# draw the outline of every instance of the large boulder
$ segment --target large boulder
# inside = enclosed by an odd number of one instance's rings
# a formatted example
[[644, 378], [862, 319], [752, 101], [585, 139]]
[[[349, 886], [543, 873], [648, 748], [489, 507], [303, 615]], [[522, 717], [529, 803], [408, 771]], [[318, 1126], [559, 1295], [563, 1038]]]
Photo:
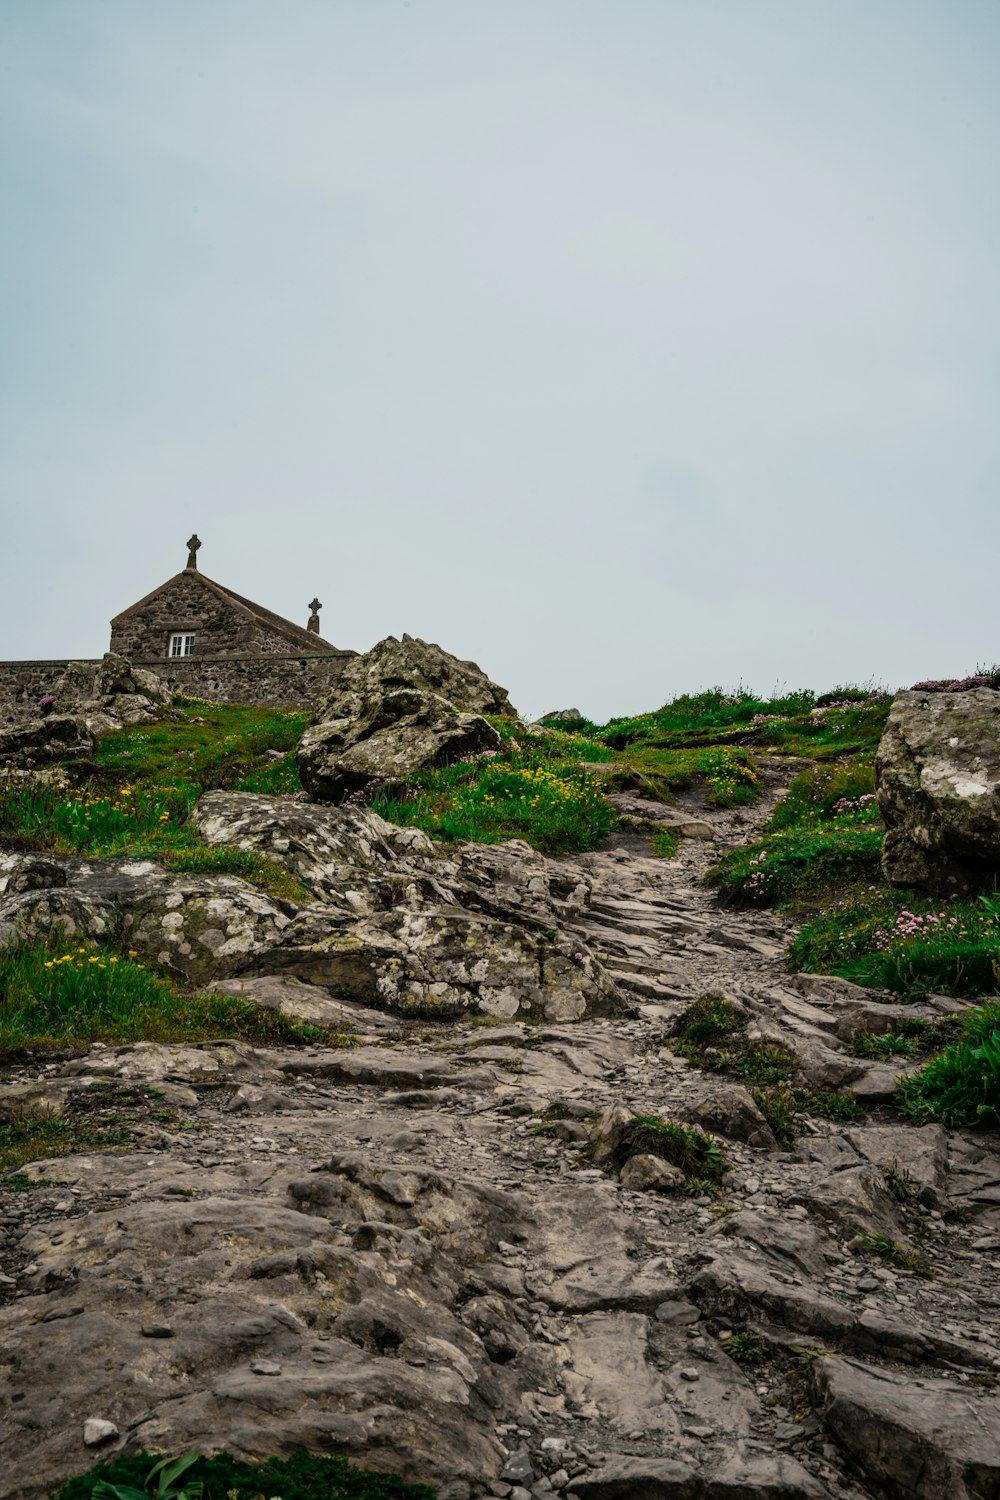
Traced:
[[368, 711], [369, 704], [398, 689], [413, 688], [440, 696], [460, 711], [517, 717], [506, 691], [490, 680], [475, 663], [460, 660], [437, 646], [404, 634], [401, 641], [391, 636], [380, 642], [368, 652], [351, 660], [341, 673], [334, 688], [320, 702], [314, 715], [314, 723], [335, 719], [360, 717]]
[[990, 887], [1000, 872], [1000, 690], [981, 686], [962, 691], [910, 690], [896, 696], [878, 753], [876, 779], [879, 806], [888, 829], [883, 858], [885, 877], [895, 884], [923, 888], [941, 895], [959, 895]]
[[149, 860], [76, 858], [0, 852], [0, 946], [38, 940], [61, 928], [65, 939], [119, 939], [193, 986], [233, 978], [276, 976], [307, 981], [345, 999], [405, 1015], [445, 1018], [473, 1014], [554, 1023], [629, 1012], [630, 1005], [606, 970], [567, 928], [589, 897], [589, 889], [526, 845], [460, 846], [442, 855], [421, 831], [391, 826], [366, 807], [333, 808], [286, 799], [218, 792], [202, 797], [192, 821], [209, 842], [258, 851], [290, 870], [316, 899], [300, 904], [274, 899], [234, 876], [171, 875]]
[[440, 648], [404, 635], [402, 642], [390, 637], [348, 664], [332, 692], [321, 701], [298, 749], [298, 765], [303, 784], [312, 795], [335, 803], [375, 782], [405, 780], [416, 771], [500, 748], [500, 737], [482, 714], [514, 715], [505, 691], [492, 682], [472, 663], [462, 662]]

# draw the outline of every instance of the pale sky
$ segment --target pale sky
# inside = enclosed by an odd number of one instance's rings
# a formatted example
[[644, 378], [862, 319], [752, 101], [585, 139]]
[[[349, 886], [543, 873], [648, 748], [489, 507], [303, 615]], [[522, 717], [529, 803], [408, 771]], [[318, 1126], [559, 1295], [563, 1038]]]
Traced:
[[206, 574], [304, 625], [317, 592], [325, 637], [356, 650], [406, 630], [478, 661], [529, 715], [572, 705], [595, 719], [651, 709], [681, 691], [742, 683], [759, 691], [879, 680], [891, 687], [1000, 660], [998, 452], [1000, 7], [992, 0], [223, 0], [0, 0], [0, 484], [3, 548], [0, 659], [101, 655], [110, 617], [182, 568], [193, 528]]

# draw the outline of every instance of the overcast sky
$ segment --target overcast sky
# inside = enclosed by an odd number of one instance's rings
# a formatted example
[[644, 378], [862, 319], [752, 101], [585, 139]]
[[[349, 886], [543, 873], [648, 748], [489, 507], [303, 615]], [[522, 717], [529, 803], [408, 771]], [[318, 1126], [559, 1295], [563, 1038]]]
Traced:
[[715, 684], [825, 688], [874, 678], [892, 686], [1000, 660], [998, 63], [1000, 7], [992, 0], [145, 0], [0, 0], [0, 485], [3, 547], [0, 659], [102, 654], [110, 617], [183, 567], [191, 529], [201, 534], [203, 572], [303, 624], [318, 592], [324, 636], [358, 650], [405, 630], [477, 660], [528, 714], [574, 705], [596, 719], [653, 708], [677, 693]]

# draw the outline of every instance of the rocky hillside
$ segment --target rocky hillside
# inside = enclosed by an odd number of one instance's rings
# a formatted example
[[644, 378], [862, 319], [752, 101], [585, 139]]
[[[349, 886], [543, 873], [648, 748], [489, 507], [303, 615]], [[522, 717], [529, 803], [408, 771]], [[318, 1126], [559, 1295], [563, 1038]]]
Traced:
[[[78, 1472], [123, 1476], [133, 1454], [339, 1455], [450, 1500], [502, 1497], [965, 1500], [1000, 1496], [1000, 1096], [982, 1059], [971, 1094], [955, 1093], [973, 1026], [989, 1031], [994, 974], [972, 986], [959, 951], [995, 952], [989, 907], [956, 897], [954, 933], [930, 941], [914, 921], [934, 898], [884, 882], [872, 760], [889, 705], [873, 694], [770, 702], [708, 694], [603, 727], [579, 719], [529, 732], [497, 693], [477, 696], [471, 663], [407, 682], [416, 654], [394, 647], [381, 717], [370, 678], [358, 677], [359, 713], [325, 706], [306, 735], [302, 771], [339, 781], [340, 805], [302, 800], [291, 755], [303, 724], [235, 720], [210, 705], [128, 706], [135, 719], [94, 725], [85, 750], [46, 769], [11, 764], [0, 792], [0, 1021], [3, 1025], [0, 1498], [41, 1500]], [[477, 746], [442, 751], [440, 737], [460, 715]], [[442, 682], [473, 689], [448, 714]], [[372, 1477], [341, 1493], [388, 1495]]]

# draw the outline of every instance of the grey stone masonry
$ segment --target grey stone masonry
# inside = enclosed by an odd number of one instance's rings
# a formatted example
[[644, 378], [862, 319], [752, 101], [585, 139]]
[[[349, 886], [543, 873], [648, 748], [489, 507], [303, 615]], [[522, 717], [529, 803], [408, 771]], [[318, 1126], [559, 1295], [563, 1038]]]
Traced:
[[[134, 660], [132, 664], [153, 670], [175, 692], [213, 701], [288, 708], [309, 708], [333, 686], [347, 662], [357, 653], [331, 649], [309, 652], [291, 655], [257, 655], [169, 660], [162, 658]], [[0, 723], [19, 723], [37, 717], [38, 699], [51, 691], [70, 664], [70, 659], [0, 662]], [[96, 669], [101, 664], [96, 658], [90, 664]]]
[[193, 636], [193, 657], [287, 655], [297, 649], [315, 655], [324, 652], [336, 653], [336, 648], [319, 636], [318, 629], [312, 632], [238, 595], [189, 567], [113, 619], [110, 649], [132, 661], [149, 660], [167, 661], [170, 655], [170, 641], [173, 634]]

